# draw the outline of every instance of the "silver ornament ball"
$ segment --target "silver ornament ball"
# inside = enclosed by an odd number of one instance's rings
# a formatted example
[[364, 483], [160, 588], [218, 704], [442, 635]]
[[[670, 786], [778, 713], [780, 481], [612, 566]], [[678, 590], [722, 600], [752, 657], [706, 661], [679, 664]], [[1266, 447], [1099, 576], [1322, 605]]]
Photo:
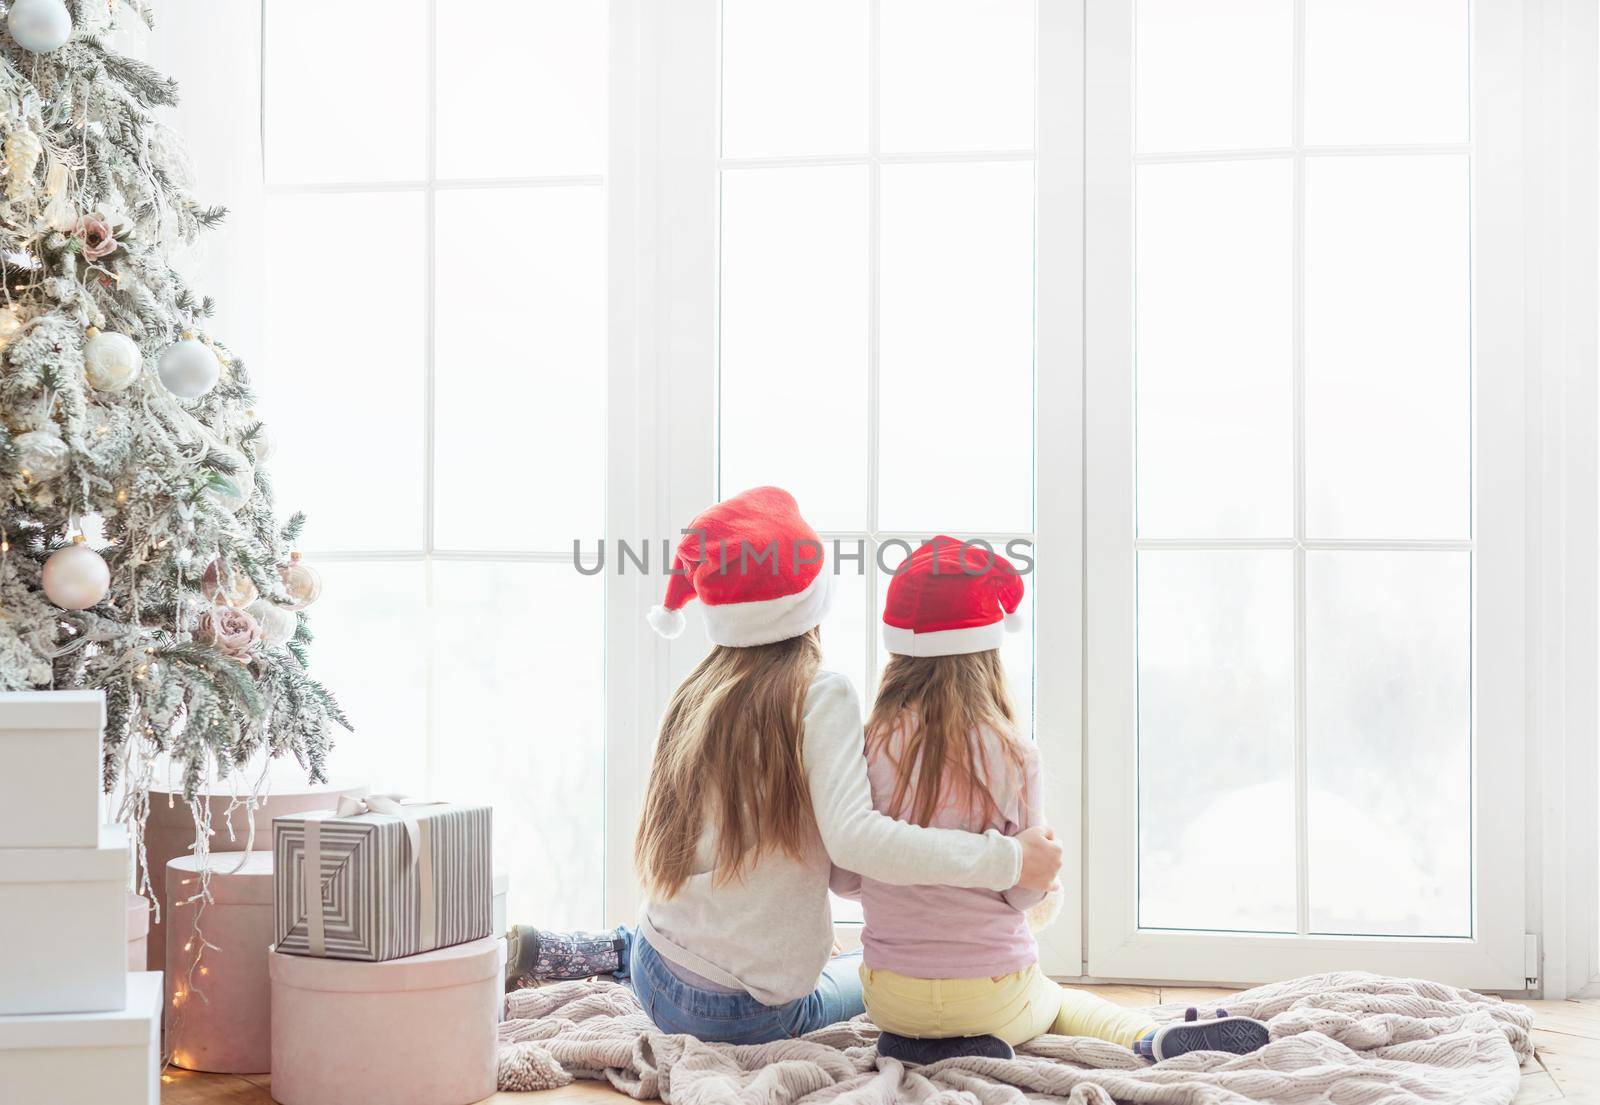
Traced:
[[161, 354], [157, 367], [157, 374], [166, 388], [180, 398], [192, 400], [202, 398], [217, 382], [220, 375], [220, 362], [209, 347], [193, 337], [186, 337], [166, 347]]
[[131, 385], [138, 376], [142, 363], [142, 356], [136, 344], [124, 334], [109, 331], [96, 333], [87, 339], [84, 348], [85, 376], [91, 387], [104, 392], [119, 392]]
[[7, 19], [8, 30], [18, 45], [33, 53], [48, 53], [66, 44], [71, 36], [73, 27], [71, 17], [65, 4], [60, 0], [13, 0]]
[[73, 544], [54, 553], [46, 560], [42, 575], [43, 590], [47, 598], [60, 608], [71, 610], [83, 610], [95, 605], [105, 597], [109, 589], [110, 575], [108, 565], [99, 554], [85, 545], [79, 537]]
[[48, 480], [61, 474], [67, 468], [68, 446], [59, 436], [47, 430], [34, 430], [17, 435], [13, 443], [18, 451], [18, 464], [33, 483]]

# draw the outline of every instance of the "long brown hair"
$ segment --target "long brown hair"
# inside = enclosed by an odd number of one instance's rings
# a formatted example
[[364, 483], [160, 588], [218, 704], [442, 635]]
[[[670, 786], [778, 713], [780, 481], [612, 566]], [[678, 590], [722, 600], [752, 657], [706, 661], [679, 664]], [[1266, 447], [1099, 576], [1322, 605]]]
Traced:
[[[941, 807], [952, 805], [976, 817], [995, 817], [1001, 814], [989, 786], [992, 772], [978, 730], [983, 726], [1000, 734], [1002, 755], [1022, 777], [1027, 750], [1015, 731], [1015, 716], [997, 649], [974, 653], [931, 657], [892, 656], [883, 673], [873, 710], [866, 724], [867, 751], [886, 755], [895, 769], [895, 781], [888, 812], [892, 815], [926, 827]], [[898, 730], [905, 737], [896, 748], [893, 737]]]
[[768, 646], [714, 648], [674, 692], [661, 724], [635, 844], [635, 867], [650, 896], [665, 899], [676, 893], [693, 873], [700, 839], [708, 814], [718, 833], [714, 869], [719, 879], [735, 878], [770, 849], [799, 858], [816, 831], [802, 756], [804, 701], [822, 656], [816, 629]]

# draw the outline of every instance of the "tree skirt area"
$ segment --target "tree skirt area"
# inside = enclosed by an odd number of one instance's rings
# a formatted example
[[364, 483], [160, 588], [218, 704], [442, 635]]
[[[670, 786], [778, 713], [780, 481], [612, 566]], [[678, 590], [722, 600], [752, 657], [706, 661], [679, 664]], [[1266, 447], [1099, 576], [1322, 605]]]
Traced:
[[[890, 1105], [1008, 1105], [1034, 1099], [1096, 1105], [1128, 1102], [1192, 1105], [1329, 1102], [1344, 1105], [1415, 1102], [1508, 1105], [1518, 1090], [1521, 1063], [1531, 1055], [1532, 1012], [1521, 1006], [1444, 984], [1337, 971], [1258, 987], [1200, 1008], [1206, 1017], [1218, 1006], [1268, 1023], [1272, 1041], [1248, 1057], [1196, 1052], [1152, 1066], [1119, 1046], [1091, 1039], [1044, 1035], [1019, 1047], [1013, 1060], [965, 1058], [912, 1068], [875, 1055], [876, 1028], [863, 1016], [795, 1039], [762, 1045], [722, 1045], [657, 1031], [627, 987], [603, 980], [566, 983], [511, 993], [500, 1032], [500, 1089], [547, 1089], [581, 1078], [605, 1079], [628, 1096], [680, 1105]], [[1182, 1018], [1183, 1005], [1162, 1005], [1150, 1010], [1159, 1022]]]

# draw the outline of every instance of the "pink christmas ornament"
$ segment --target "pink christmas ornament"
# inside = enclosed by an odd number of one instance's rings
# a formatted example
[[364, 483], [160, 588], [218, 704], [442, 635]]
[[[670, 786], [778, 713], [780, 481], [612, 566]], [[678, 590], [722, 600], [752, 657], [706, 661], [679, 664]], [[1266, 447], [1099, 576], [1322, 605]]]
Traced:
[[291, 601], [290, 608], [294, 610], [304, 609], [314, 603], [320, 595], [321, 583], [319, 574], [307, 564], [303, 563], [299, 552], [291, 552], [289, 562], [279, 570], [286, 591]]
[[225, 569], [220, 558], [208, 565], [202, 577], [201, 591], [210, 602], [240, 607], [246, 607], [254, 601], [259, 592], [247, 574], [235, 566]]

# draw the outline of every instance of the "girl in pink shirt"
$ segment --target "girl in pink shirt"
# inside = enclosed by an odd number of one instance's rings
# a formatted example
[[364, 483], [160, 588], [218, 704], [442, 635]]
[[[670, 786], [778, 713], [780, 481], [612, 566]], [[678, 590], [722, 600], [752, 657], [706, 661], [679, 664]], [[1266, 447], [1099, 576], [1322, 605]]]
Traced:
[[[889, 585], [883, 622], [890, 657], [866, 731], [868, 774], [874, 807], [890, 817], [919, 826], [1013, 835], [1044, 823], [1040, 763], [1036, 748], [1019, 735], [998, 650], [1024, 592], [1022, 579], [1008, 560], [986, 549], [939, 536], [914, 552]], [[969, 1054], [1010, 1056], [1013, 1045], [1043, 1033], [1097, 1037], [1127, 1046], [1157, 1060], [1194, 1050], [1253, 1051], [1267, 1042], [1264, 1024], [1222, 1012], [1204, 1023], [1195, 1017], [1167, 1026], [1083, 991], [1065, 989], [1041, 973], [1026, 911], [1040, 905], [1046, 894], [1017, 887], [1001, 891], [938, 885], [894, 885], [834, 869], [834, 892], [861, 899], [864, 914], [862, 982], [866, 1010], [881, 1031], [879, 1053], [915, 1063]]]

